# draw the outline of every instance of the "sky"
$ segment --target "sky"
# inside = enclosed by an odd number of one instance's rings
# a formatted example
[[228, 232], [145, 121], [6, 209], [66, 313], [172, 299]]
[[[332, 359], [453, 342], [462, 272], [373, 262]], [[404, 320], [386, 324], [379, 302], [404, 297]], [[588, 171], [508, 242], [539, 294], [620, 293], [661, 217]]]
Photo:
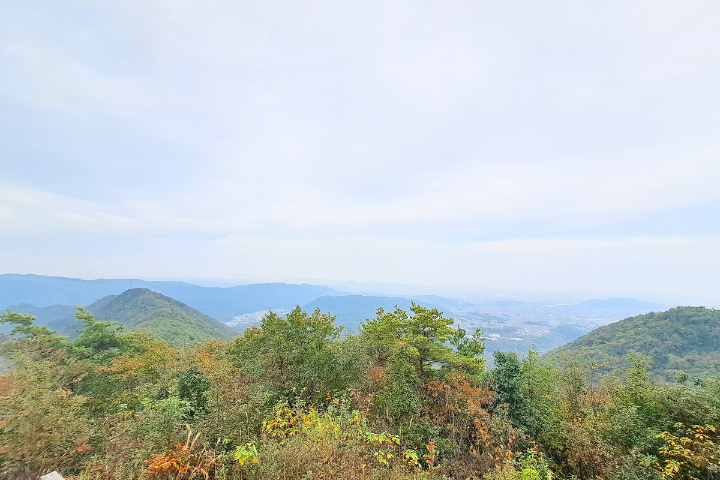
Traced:
[[491, 292], [639, 297], [648, 300], [720, 306], [720, 87], [720, 3], [713, 1], [502, 2], [348, 1], [53, 1], [11, 0], [0, 3], [0, 273], [29, 273], [87, 278], [133, 278], [231, 282], [374, 281]]

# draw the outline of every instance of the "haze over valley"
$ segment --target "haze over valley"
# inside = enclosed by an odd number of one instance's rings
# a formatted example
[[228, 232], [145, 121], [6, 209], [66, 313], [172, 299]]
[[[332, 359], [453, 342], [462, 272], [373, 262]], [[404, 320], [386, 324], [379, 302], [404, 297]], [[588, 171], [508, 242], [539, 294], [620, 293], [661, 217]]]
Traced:
[[[7, 309], [36, 316], [39, 324], [46, 325], [72, 337], [81, 325], [75, 318], [75, 305], [85, 306], [100, 319], [129, 324], [123, 315], [104, 313], [106, 304], [125, 292], [141, 289], [158, 293], [183, 303], [208, 319], [224, 323], [239, 335], [247, 328], [259, 325], [269, 310], [285, 315], [297, 305], [309, 313], [316, 309], [337, 316], [336, 325], [356, 334], [362, 321], [374, 318], [378, 307], [390, 312], [397, 306], [409, 312], [412, 303], [431, 308], [436, 308], [455, 320], [456, 324], [470, 331], [480, 327], [488, 339], [486, 355], [489, 359], [495, 350], [511, 350], [523, 353], [534, 347], [541, 354], [572, 341], [596, 328], [637, 314], [665, 310], [669, 306], [627, 298], [593, 299], [571, 303], [563, 303], [533, 300], [488, 300], [471, 302], [461, 298], [450, 298], [433, 295], [409, 295], [343, 291], [320, 285], [274, 283], [245, 285], [232, 287], [204, 287], [182, 282], [166, 282], [123, 279], [83, 280], [69, 278], [5, 274], [0, 276], [0, 303]], [[222, 334], [198, 336], [197, 341], [210, 338], [227, 339], [230, 334], [226, 329]], [[412, 292], [412, 286], [395, 285], [381, 288], [387, 292], [390, 287]], [[0, 332], [9, 333], [10, 327], [0, 327]], [[188, 342], [187, 338], [169, 343]], [[135, 315], [142, 315], [142, 310], [134, 310]]]

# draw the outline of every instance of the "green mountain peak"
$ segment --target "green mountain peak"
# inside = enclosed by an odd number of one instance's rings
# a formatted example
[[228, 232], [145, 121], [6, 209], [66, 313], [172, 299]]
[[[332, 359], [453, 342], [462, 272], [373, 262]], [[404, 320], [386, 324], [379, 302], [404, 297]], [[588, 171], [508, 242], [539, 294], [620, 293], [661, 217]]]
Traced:
[[140, 331], [156, 338], [164, 340], [173, 346], [185, 346], [214, 339], [221, 341], [230, 341], [237, 333], [222, 323], [174, 299], [145, 288], [128, 289], [121, 294], [104, 297], [86, 307], [100, 321], [115, 321], [126, 327], [128, 331]]

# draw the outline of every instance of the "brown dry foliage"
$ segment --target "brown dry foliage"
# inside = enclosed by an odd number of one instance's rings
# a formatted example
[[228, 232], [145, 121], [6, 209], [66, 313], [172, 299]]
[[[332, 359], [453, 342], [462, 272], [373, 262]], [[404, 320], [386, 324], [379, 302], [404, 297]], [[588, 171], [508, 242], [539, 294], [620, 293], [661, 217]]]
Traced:
[[153, 477], [165, 478], [169, 476], [176, 480], [199, 478], [209, 479], [218, 465], [219, 461], [214, 452], [205, 448], [196, 453], [192, 453], [200, 433], [193, 438], [191, 428], [186, 425], [188, 436], [185, 444], [177, 443], [173, 450], [159, 454], [154, 454], [149, 460], [145, 461], [147, 468], [144, 473]]

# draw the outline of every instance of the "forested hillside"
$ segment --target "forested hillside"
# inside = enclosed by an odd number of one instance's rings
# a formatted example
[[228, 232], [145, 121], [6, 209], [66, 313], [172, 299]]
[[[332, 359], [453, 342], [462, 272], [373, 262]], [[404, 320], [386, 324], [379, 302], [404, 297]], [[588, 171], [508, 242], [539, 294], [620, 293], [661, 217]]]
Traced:
[[547, 358], [558, 364], [569, 361], [594, 363], [598, 365], [597, 371], [601, 373], [628, 366], [623, 358], [631, 351], [640, 352], [652, 358], [652, 369], [658, 377], [670, 381], [675, 381], [679, 375], [681, 379], [686, 375], [704, 377], [720, 375], [720, 310], [709, 309], [701, 307], [677, 307], [664, 312], [654, 312], [625, 319], [596, 329], [565, 346], [548, 353]]
[[[126, 328], [129, 332], [142, 331], [155, 338], [167, 341], [170, 345], [178, 347], [211, 340], [228, 341], [237, 336], [238, 332], [210, 317], [178, 301], [147, 289], [130, 289], [119, 295], [110, 295], [102, 298], [85, 307], [87, 311], [95, 315], [97, 319], [104, 321], [113, 321]], [[37, 307], [26, 303], [9, 307], [9, 310], [36, 317], [36, 325], [46, 326], [58, 333], [73, 339], [78, 336], [78, 330], [83, 324], [75, 318], [76, 308], [68, 305], [56, 305], [45, 307]], [[0, 325], [0, 333], [9, 333], [10, 327], [6, 325]]]
[[[532, 352], [521, 360], [514, 352], [494, 352], [494, 369], [486, 368], [482, 332], [465, 332], [437, 310], [411, 304], [411, 310], [382, 310], [361, 325], [358, 335], [341, 336], [333, 316], [297, 308], [286, 315], [271, 313], [230, 343], [213, 342], [176, 349], [141, 332], [127, 333], [81, 309], [76, 314], [82, 326], [78, 339], [69, 341], [34, 323], [33, 316], [6, 311], [0, 321], [13, 327], [12, 336], [0, 345], [0, 354], [12, 360], [13, 370], [0, 376], [0, 477], [27, 480], [54, 469], [76, 480], [185, 480], [418, 479], [549, 480], [555, 479], [650, 480], [718, 480], [720, 469], [720, 379], [710, 378], [687, 385], [654, 381], [647, 372], [649, 358], [637, 353], [627, 356], [628, 370], [605, 377], [601, 385], [587, 381], [593, 369], [572, 363], [554, 369]], [[118, 297], [109, 297], [96, 308], [137, 328], [153, 320], [133, 317], [149, 305], [185, 311], [152, 291], [131, 290]], [[697, 308], [686, 328], [701, 326], [700, 336], [715, 318], [715, 312]], [[675, 309], [662, 318], [688, 317]]]
[[171, 346], [188, 346], [198, 342], [204, 342], [210, 340], [229, 341], [237, 335], [235, 331], [223, 324], [178, 301], [147, 289], [131, 289], [117, 296], [109, 296], [99, 300], [88, 306], [87, 310], [93, 314], [98, 321], [113, 321], [126, 327], [128, 331], [140, 331], [160, 340], [164, 340]]
[[0, 309], [4, 310], [8, 306], [25, 303], [38, 307], [44, 307], [54, 305], [87, 305], [109, 295], [118, 295], [131, 288], [146, 288], [178, 300], [207, 315], [223, 322], [231, 321], [233, 317], [240, 314], [273, 309], [290, 309], [297, 305], [303, 305], [321, 296], [339, 294], [331, 288], [318, 285], [273, 283], [245, 285], [230, 287], [204, 287], [181, 282], [147, 281], [135, 279], [104, 279], [92, 280], [34, 275], [2, 274], [0, 278]]

